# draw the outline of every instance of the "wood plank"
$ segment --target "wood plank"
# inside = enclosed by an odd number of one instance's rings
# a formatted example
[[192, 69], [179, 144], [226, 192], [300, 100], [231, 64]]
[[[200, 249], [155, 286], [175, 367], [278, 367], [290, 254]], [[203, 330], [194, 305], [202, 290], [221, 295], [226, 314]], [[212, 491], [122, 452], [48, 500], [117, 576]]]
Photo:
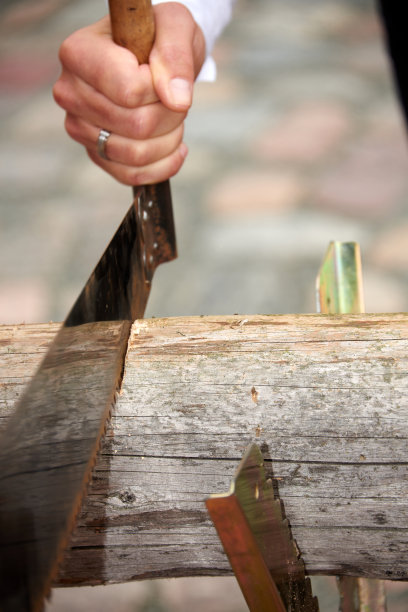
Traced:
[[[160, 576], [219, 575], [231, 572], [204, 505], [204, 498], [211, 493], [226, 491], [246, 446], [253, 440], [260, 444], [309, 572], [408, 580], [408, 462], [406, 454], [408, 433], [408, 315], [282, 315], [270, 316], [181, 318], [137, 321], [133, 327], [121, 393], [93, 475], [93, 479], [58, 580], [59, 584], [95, 584]], [[32, 364], [36, 352], [43, 350], [51, 332], [48, 325], [0, 328], [0, 386], [0, 414], [6, 414]]]

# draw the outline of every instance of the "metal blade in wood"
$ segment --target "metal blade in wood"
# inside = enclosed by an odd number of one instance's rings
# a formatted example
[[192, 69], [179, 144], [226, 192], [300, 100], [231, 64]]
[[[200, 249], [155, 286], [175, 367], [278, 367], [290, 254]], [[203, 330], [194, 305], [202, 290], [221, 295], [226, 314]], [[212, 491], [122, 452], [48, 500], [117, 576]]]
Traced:
[[[247, 450], [240, 464], [229, 494], [211, 496], [206, 503], [212, 517], [215, 517], [215, 525], [230, 560], [236, 555], [237, 543], [231, 536], [231, 525], [236, 520], [242, 520], [238, 514], [234, 515], [234, 507], [238, 508], [245, 517], [250, 529], [250, 539], [247, 544], [251, 547], [253, 538], [280, 594], [285, 610], [289, 612], [319, 612], [318, 600], [312, 594], [310, 579], [305, 577], [305, 569], [295, 542], [292, 538], [288, 522], [283, 516], [281, 502], [275, 498], [272, 481], [266, 478], [262, 454], [257, 445], [253, 444]], [[230, 504], [229, 513], [216, 513], [217, 504], [233, 497], [237, 504]], [[241, 586], [248, 584], [244, 574], [242, 577], [237, 576]], [[253, 598], [251, 593], [244, 593], [247, 602]], [[249, 589], [257, 588], [257, 584], [253, 582], [248, 585]], [[268, 606], [265, 610], [279, 610], [282, 608]], [[242, 570], [245, 575], [245, 567]], [[258, 570], [262, 571], [261, 565]], [[242, 550], [238, 553], [242, 555]]]
[[[0, 439], [0, 611], [5, 612], [41, 610], [80, 505], [122, 375], [131, 322], [143, 316], [155, 267], [177, 256], [169, 186], [168, 182], [159, 185], [138, 188], [132, 205], [53, 342], [38, 371], [28, 386]], [[92, 386], [85, 386], [82, 380], [92, 380]]]

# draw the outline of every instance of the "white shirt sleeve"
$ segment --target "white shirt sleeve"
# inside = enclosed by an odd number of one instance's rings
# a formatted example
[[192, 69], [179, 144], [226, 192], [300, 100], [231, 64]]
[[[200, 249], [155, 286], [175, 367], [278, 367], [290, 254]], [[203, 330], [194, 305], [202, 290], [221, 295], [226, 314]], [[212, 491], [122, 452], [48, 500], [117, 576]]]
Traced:
[[[216, 76], [216, 66], [211, 54], [215, 41], [231, 18], [233, 5], [236, 0], [177, 0], [179, 3], [184, 5], [191, 13], [195, 21], [202, 29], [206, 43], [206, 54], [207, 56], [197, 80], [214, 81]], [[170, 1], [172, 0], [152, 0], [152, 4], [155, 5]]]

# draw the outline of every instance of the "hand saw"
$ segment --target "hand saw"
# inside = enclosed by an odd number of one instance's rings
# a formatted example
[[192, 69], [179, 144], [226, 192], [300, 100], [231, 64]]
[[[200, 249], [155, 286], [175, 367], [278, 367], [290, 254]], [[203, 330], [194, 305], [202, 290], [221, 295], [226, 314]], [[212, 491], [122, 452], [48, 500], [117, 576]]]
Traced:
[[[23, 395], [0, 441], [0, 612], [41, 610], [72, 528], [121, 379], [131, 323], [134, 319], [143, 317], [153, 275], [157, 265], [176, 258], [176, 249], [169, 182], [134, 189], [134, 201], [60, 330], [39, 369]], [[142, 63], [147, 61], [154, 38], [154, 19], [150, 0], [109, 0], [114, 41], [131, 49]], [[85, 388], [81, 381], [85, 372], [92, 388]]]

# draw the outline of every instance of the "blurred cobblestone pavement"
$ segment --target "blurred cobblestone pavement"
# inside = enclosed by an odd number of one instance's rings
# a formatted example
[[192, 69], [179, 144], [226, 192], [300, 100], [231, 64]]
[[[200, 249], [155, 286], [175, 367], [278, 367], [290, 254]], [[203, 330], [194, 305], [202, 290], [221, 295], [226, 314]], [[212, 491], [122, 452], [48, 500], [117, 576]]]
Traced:
[[[241, 0], [234, 21], [217, 46], [218, 82], [197, 85], [195, 106], [189, 118], [186, 139], [191, 151], [183, 170], [172, 182], [179, 247], [178, 261], [158, 269], [147, 316], [243, 313], [313, 312], [315, 308], [314, 279], [329, 240], [358, 240], [362, 246], [367, 311], [408, 311], [408, 160], [404, 129], [393, 91], [379, 26], [371, 0]], [[63, 114], [52, 101], [51, 86], [59, 73], [57, 50], [66, 35], [104, 15], [104, 0], [22, 0], [2, 3], [0, 11], [0, 183], [0, 323], [62, 320], [130, 204], [130, 190], [117, 184], [90, 163], [83, 151], [63, 132]], [[49, 612], [80, 610], [153, 611], [247, 610], [233, 579], [190, 579], [98, 588], [62, 590], [55, 593]], [[337, 610], [334, 579], [318, 578], [315, 582], [324, 612]], [[401, 612], [408, 608], [408, 592], [403, 584], [390, 586], [389, 612]]]

